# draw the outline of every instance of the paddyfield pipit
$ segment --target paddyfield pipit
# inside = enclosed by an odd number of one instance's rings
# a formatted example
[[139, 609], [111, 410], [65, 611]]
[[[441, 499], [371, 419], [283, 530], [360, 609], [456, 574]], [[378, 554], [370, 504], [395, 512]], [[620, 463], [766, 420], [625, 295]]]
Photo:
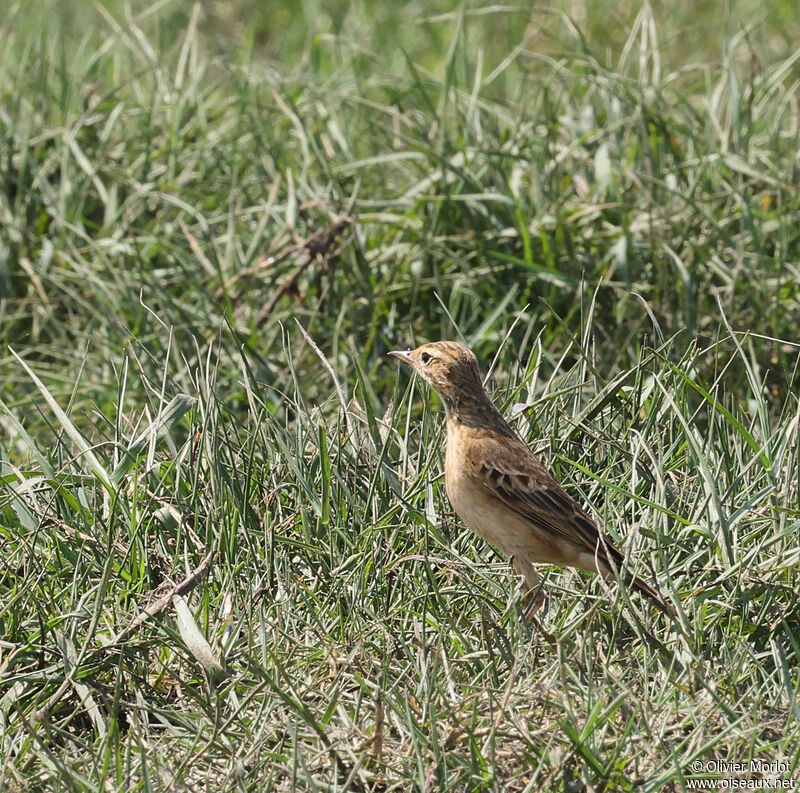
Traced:
[[504, 419], [489, 398], [483, 386], [476, 357], [467, 347], [457, 342], [441, 341], [423, 345], [414, 350], [392, 352], [388, 354], [407, 364], [439, 394], [445, 407], [447, 427], [445, 470], [446, 491], [455, 511], [464, 523], [497, 549], [512, 558], [515, 569], [522, 576], [529, 591], [526, 616], [531, 617], [544, 601], [543, 593], [535, 594], [541, 581], [533, 563], [546, 563], [600, 572], [607, 576], [622, 575], [628, 584], [648, 597], [664, 612], [671, 615], [672, 610], [649, 584], [631, 573], [623, 573], [623, 554], [609, 539], [603, 537], [593, 519], [566, 493]]

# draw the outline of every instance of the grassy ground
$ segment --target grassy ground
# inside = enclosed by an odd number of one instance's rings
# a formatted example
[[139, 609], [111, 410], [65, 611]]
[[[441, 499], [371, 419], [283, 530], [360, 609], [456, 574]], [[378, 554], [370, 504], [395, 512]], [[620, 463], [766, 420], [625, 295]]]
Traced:
[[[500, 7], [309, 3], [291, 11], [286, 3], [136, 4], [13, 3], [0, 22], [0, 778], [0, 790], [554, 790], [683, 790], [713, 767], [710, 763], [787, 762], [782, 780], [800, 775], [800, 465], [799, 436], [800, 219], [796, 26], [791, 3], [614, 6], [562, 4], [573, 16]], [[548, 609], [529, 627], [508, 565], [458, 523], [441, 488], [442, 414], [439, 403], [384, 357], [387, 350], [441, 337], [465, 339], [481, 358], [493, 397], [576, 498], [590, 507], [639, 573], [653, 578], [680, 615], [674, 625], [620, 586], [571, 571], [547, 570]]]

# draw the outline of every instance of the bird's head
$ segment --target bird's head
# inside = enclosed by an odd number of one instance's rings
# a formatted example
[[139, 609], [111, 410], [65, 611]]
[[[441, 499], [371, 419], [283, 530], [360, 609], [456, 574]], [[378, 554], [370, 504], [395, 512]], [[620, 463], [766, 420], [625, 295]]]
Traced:
[[465, 398], [478, 398], [484, 395], [477, 358], [470, 349], [460, 343], [449, 341], [440, 341], [422, 345], [414, 350], [404, 351], [393, 351], [388, 354], [408, 365], [436, 391], [448, 408], [459, 404]]

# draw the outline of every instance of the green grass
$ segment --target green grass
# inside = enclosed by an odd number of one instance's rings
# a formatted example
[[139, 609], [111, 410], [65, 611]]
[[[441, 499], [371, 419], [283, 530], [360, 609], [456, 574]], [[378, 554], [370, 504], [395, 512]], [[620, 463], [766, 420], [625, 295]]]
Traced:
[[[798, 194], [796, 21], [789, 3], [704, 5], [669, 12], [660, 5], [560, 4], [574, 16], [502, 7], [309, 3], [291, 12], [287, 4], [131, 4], [14, 3], [0, 22], [0, 708], [0, 790], [611, 790], [686, 790], [696, 762], [786, 762], [800, 774], [800, 400], [800, 198]], [[438, 338], [463, 338], [477, 351], [496, 402], [573, 495], [590, 508], [639, 574], [652, 578], [679, 613], [674, 625], [616, 582], [545, 567], [549, 605], [532, 627], [524, 622], [511, 568], [453, 516], [441, 483], [443, 417], [439, 402], [385, 357], [388, 350]]]

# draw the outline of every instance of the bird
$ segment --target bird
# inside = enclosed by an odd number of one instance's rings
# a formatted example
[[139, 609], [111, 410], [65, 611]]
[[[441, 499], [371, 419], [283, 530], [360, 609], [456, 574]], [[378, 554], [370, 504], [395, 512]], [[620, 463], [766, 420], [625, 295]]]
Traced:
[[476, 356], [467, 346], [454, 341], [435, 341], [413, 349], [392, 351], [387, 354], [407, 365], [439, 395], [444, 406], [446, 419], [445, 490], [455, 512], [467, 526], [500, 552], [510, 557], [514, 568], [521, 576], [528, 591], [525, 597], [525, 617], [530, 621], [545, 601], [540, 575], [533, 565], [540, 563], [584, 569], [611, 577], [620, 576], [630, 586], [644, 595], [668, 616], [674, 617], [674, 611], [647, 581], [624, 569], [624, 554], [602, 533], [593, 519], [561, 486], [503, 417], [484, 389]]

